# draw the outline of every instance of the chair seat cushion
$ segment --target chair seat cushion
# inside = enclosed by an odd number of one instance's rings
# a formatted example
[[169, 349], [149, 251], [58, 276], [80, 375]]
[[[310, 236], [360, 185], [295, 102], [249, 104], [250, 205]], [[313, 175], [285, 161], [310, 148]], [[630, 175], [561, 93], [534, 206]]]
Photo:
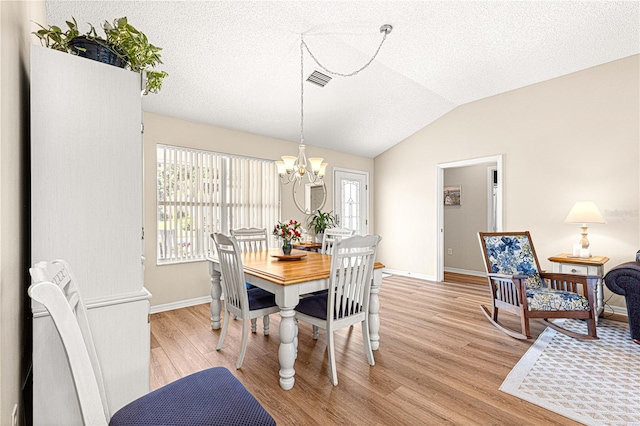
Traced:
[[325, 292], [315, 295], [303, 298], [302, 298], [295, 309], [298, 312], [317, 318], [321, 319], [325, 319], [327, 315], [328, 292]]
[[232, 425], [276, 425], [275, 421], [253, 396], [231, 373], [227, 368], [216, 367], [189, 375], [147, 394], [127, 405], [114, 414], [110, 422], [110, 426], [148, 426], [171, 425], [177, 426]]
[[562, 311], [589, 310], [589, 304], [587, 299], [583, 296], [576, 293], [546, 288], [528, 288], [526, 294], [529, 311]]
[[[323, 291], [313, 296], [302, 298], [295, 309], [298, 312], [320, 319], [326, 319], [327, 313], [328, 293], [327, 291]], [[355, 306], [348, 306], [343, 309], [340, 303], [336, 303], [337, 316], [334, 312], [334, 319], [339, 318], [343, 318], [346, 310], [350, 311], [349, 315], [353, 315], [355, 313], [360, 311], [360, 305], [355, 303]]]
[[276, 306], [275, 295], [255, 286], [254, 288], [247, 290], [248, 299], [249, 303], [249, 310], [254, 310], [266, 308]]

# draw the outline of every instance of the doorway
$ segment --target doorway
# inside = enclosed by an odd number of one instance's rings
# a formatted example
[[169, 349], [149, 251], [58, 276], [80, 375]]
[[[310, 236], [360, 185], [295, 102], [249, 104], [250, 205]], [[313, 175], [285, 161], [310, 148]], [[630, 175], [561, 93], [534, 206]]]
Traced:
[[369, 174], [367, 172], [337, 168], [333, 168], [333, 180], [334, 184], [333, 199], [334, 214], [336, 219], [336, 226], [354, 230], [356, 235], [364, 235], [369, 232], [368, 215], [368, 200]]
[[[439, 164], [437, 166], [437, 216], [438, 236], [436, 256], [437, 256], [437, 266], [436, 277], [438, 281], [443, 281], [444, 276], [445, 250], [444, 237], [445, 233], [444, 220], [444, 183], [444, 173], [446, 169], [472, 166], [489, 163], [495, 168], [495, 174], [490, 174], [496, 178], [496, 183], [492, 185], [491, 191], [494, 195], [492, 201], [495, 205], [495, 215], [493, 219], [492, 227], [497, 230], [502, 230], [502, 214], [503, 202], [502, 198], [503, 174], [502, 170], [503, 166], [502, 154], [495, 156], [486, 157]], [[463, 191], [460, 196], [464, 197]], [[460, 203], [464, 203], [464, 199]]]

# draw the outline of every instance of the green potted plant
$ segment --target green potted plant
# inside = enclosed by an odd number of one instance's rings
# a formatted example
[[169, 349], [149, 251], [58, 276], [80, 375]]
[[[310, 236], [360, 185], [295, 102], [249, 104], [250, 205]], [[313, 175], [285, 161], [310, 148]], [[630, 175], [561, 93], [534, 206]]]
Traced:
[[169, 74], [154, 69], [157, 65], [162, 64], [160, 52], [162, 49], [150, 43], [145, 35], [130, 24], [125, 17], [115, 19], [112, 25], [106, 20], [102, 26], [105, 34], [104, 38], [98, 35], [94, 26], [90, 24], [90, 30], [85, 34], [81, 34], [78, 28], [76, 20], [72, 16], [72, 21], [65, 21], [68, 29], [64, 30], [57, 26], [45, 27], [39, 24], [41, 29], [33, 33], [41, 40], [41, 44], [49, 48], [86, 57], [120, 67], [125, 67], [135, 72], [145, 72], [147, 81], [145, 93], [151, 92], [156, 93], [161, 89], [163, 79]]
[[314, 214], [310, 215], [307, 219], [307, 224], [309, 227], [309, 229], [313, 229], [316, 239], [322, 234], [323, 234], [326, 228], [332, 228], [335, 224], [335, 218], [332, 212], [322, 212], [318, 209]]

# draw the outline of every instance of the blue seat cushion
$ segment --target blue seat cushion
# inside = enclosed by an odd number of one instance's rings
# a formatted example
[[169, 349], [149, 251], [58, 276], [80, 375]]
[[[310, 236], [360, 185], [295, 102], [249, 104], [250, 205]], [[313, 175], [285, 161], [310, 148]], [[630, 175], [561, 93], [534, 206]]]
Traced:
[[254, 288], [247, 290], [249, 305], [249, 310], [254, 310], [266, 308], [276, 306], [275, 295], [255, 286]]
[[158, 426], [163, 425], [190, 426], [218, 425], [222, 426], [259, 425], [276, 425], [275, 421], [246, 388], [225, 367], [216, 367], [189, 375], [147, 394], [123, 407], [112, 416], [109, 426]]
[[328, 292], [325, 292], [315, 295], [303, 298], [299, 302], [295, 309], [297, 311], [310, 316], [322, 319], [325, 319], [327, 314]]
[[528, 288], [526, 292], [528, 307], [530, 311], [570, 311], [583, 310], [587, 311], [590, 310], [588, 300], [583, 296], [576, 293], [559, 290], [550, 289], [546, 288]]
[[[326, 319], [327, 314], [328, 292], [325, 291], [313, 296], [307, 297], [301, 299], [295, 309], [295, 311], [320, 319]], [[356, 304], [350, 308], [350, 315], [360, 310], [359, 304]], [[344, 312], [341, 309], [336, 316], [334, 312], [334, 319], [343, 317]], [[337, 303], [336, 309], [341, 305], [341, 303]]]

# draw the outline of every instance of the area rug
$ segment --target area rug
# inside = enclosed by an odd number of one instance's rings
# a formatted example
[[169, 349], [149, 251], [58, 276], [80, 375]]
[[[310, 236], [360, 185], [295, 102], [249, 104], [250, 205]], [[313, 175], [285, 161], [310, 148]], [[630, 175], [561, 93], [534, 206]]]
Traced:
[[[640, 425], [640, 346], [630, 340], [628, 323], [600, 319], [597, 330], [599, 340], [585, 341], [571, 338], [548, 327], [540, 336], [509, 374], [501, 386], [500, 390], [576, 421], [589, 425]], [[586, 333], [586, 324], [581, 321], [568, 319], [563, 321], [563, 327], [581, 333]]]

